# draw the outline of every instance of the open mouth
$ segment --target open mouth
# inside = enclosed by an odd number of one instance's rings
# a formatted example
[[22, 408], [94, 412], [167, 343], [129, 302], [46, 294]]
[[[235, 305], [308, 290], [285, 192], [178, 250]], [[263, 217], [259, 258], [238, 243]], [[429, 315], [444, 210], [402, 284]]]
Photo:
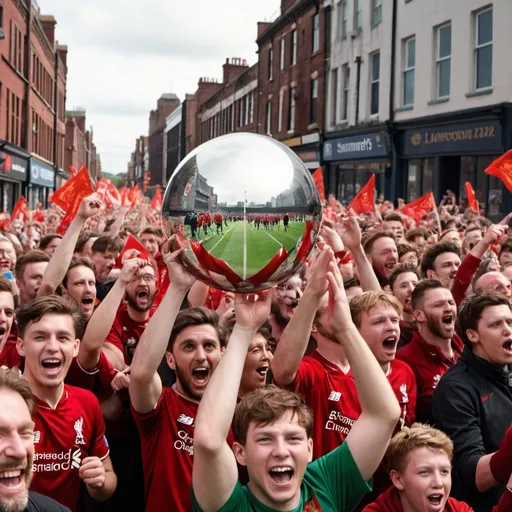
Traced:
[[209, 375], [209, 369], [205, 367], [199, 367], [192, 370], [192, 374], [194, 379], [198, 384], [203, 385], [207, 383]]
[[294, 470], [289, 466], [280, 466], [269, 469], [269, 474], [272, 480], [276, 483], [281, 484], [285, 484], [290, 482], [294, 474]]
[[442, 504], [443, 498], [444, 496], [441, 494], [430, 494], [432, 495], [428, 495], [427, 498], [430, 504], [434, 506], [439, 506]]
[[391, 271], [393, 271], [395, 268], [397, 264], [397, 262], [395, 261], [387, 263], [383, 266], [385, 266], [385, 268]]
[[92, 305], [94, 301], [92, 297], [84, 297], [81, 301], [82, 304], [86, 306], [88, 306]]
[[24, 470], [20, 469], [12, 470], [0, 472], [0, 485], [6, 488], [15, 488], [19, 486], [24, 483]]
[[0, 337], [4, 336], [4, 334], [5, 334], [7, 330], [5, 326], [0, 326]]
[[448, 325], [452, 325], [452, 324], [454, 320], [454, 316], [451, 314], [447, 315], [444, 315], [442, 318], [442, 323], [448, 326]]
[[502, 345], [504, 351], [508, 353], [508, 355], [512, 355], [512, 339], [508, 339], [510, 340], [506, 340]]
[[148, 299], [148, 292], [144, 290], [137, 292], [137, 298], [144, 301]]
[[455, 279], [457, 274], [457, 271], [450, 273], [450, 279]]
[[396, 335], [392, 335], [394, 336], [390, 336], [383, 340], [382, 344], [385, 350], [395, 350], [397, 345], [398, 339]]
[[266, 378], [267, 373], [269, 368], [268, 366], [264, 366], [257, 368], [256, 371], [263, 379]]
[[50, 375], [54, 375], [59, 372], [60, 369], [62, 365], [62, 363], [59, 359], [53, 358], [49, 358], [42, 360], [41, 364], [46, 374]]

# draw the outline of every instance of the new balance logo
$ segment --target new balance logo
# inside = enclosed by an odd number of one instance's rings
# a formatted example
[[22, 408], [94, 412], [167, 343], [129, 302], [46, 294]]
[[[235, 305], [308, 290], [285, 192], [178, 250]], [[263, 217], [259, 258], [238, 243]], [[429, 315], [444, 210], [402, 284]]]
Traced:
[[72, 468], [76, 469], [80, 469], [81, 463], [81, 452], [80, 448], [78, 448], [73, 451], [72, 456], [72, 462], [71, 464]]
[[340, 401], [342, 395], [341, 392], [331, 391], [328, 400], [333, 401]]
[[193, 425], [194, 421], [194, 418], [182, 414], [178, 417], [177, 421], [186, 425]]

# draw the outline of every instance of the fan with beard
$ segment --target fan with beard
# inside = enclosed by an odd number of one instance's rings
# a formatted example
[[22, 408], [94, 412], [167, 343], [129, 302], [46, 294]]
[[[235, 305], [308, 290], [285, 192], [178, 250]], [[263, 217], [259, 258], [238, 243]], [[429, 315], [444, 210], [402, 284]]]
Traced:
[[[137, 312], [142, 313], [149, 311], [153, 306], [156, 294], [156, 290], [141, 289], [133, 293], [126, 292], [126, 300], [128, 304], [133, 310]], [[144, 305], [140, 305], [138, 299], [144, 299], [145, 303]]]

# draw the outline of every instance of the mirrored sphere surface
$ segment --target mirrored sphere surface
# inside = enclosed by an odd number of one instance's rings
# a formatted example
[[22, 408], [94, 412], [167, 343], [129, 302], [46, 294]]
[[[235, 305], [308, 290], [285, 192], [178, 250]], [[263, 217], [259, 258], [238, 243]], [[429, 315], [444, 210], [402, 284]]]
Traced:
[[295, 153], [286, 146], [266, 136], [246, 133], [237, 133], [216, 138], [198, 147], [183, 160], [173, 174], [165, 192], [162, 211], [164, 229], [168, 235], [176, 234], [177, 244], [185, 249], [181, 255], [183, 264], [200, 280], [217, 289], [239, 292], [255, 292], [270, 288], [294, 274], [305, 261], [314, 245], [320, 228], [322, 208], [318, 191], [309, 171]]

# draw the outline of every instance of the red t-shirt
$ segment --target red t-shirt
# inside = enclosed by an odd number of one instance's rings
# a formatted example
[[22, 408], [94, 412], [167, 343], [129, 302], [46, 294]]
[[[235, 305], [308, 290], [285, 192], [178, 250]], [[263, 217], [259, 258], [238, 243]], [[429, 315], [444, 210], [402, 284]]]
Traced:
[[79, 469], [85, 457], [96, 456], [103, 460], [108, 456], [109, 450], [105, 435], [105, 427], [99, 403], [96, 397], [89, 391], [71, 386], [65, 384], [62, 398], [55, 409], [36, 397], [36, 413], [34, 433], [34, 453], [33, 469], [34, 475], [30, 489], [52, 498], [74, 511], [77, 509], [77, 502], [80, 486]]
[[17, 343], [17, 335], [11, 332], [0, 354], [0, 367], [4, 366], [10, 368], [19, 367], [21, 363], [21, 357], [18, 352], [16, 347]]
[[[164, 388], [157, 404], [153, 410], [146, 414], [139, 414], [132, 408], [133, 416], [141, 437], [141, 446], [145, 479], [146, 512], [161, 511], [164, 503], [166, 509], [176, 512], [192, 512], [191, 492], [192, 476], [194, 423], [199, 404], [189, 400], [177, 393], [174, 388]], [[231, 432], [228, 441], [232, 446], [232, 437]]]
[[323, 357], [316, 349], [308, 356], [304, 357], [300, 365], [294, 381], [290, 388], [302, 396], [314, 413], [313, 436], [313, 455], [315, 459], [327, 454], [342, 444], [360, 414], [361, 410], [354, 381], [349, 375], [344, 374], [342, 370]]
[[123, 353], [125, 362], [128, 366], [131, 364], [135, 350], [149, 320], [156, 310], [154, 306], [150, 311], [148, 319], [142, 322], [135, 321], [130, 318], [126, 305], [122, 305], [118, 310], [112, 327], [106, 339], [106, 343], [110, 343], [119, 349]]
[[436, 346], [431, 345], [425, 342], [418, 332], [415, 332], [410, 343], [398, 351], [396, 357], [405, 362], [411, 367], [416, 377], [418, 389], [417, 414], [418, 421], [432, 423], [432, 396], [441, 378], [447, 370], [455, 364], [459, 358], [464, 348], [463, 343], [456, 334], [452, 339], [453, 358], [449, 358]]
[[[364, 508], [364, 512], [403, 512], [403, 509], [398, 491], [393, 485], [373, 503]], [[452, 498], [448, 498], [443, 512], [473, 512], [473, 510], [470, 506], [463, 502], [458, 501]]]
[[214, 217], [214, 223], [217, 224], [221, 224], [222, 222], [222, 216], [219, 214], [215, 214]]

